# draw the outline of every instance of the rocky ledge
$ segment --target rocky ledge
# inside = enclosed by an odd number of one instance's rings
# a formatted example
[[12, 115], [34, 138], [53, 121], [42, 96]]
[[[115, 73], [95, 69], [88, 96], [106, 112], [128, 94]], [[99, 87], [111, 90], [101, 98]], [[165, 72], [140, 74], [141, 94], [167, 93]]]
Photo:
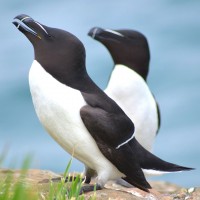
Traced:
[[[114, 182], [110, 181], [105, 185], [105, 189], [96, 192], [95, 196], [97, 200], [109, 200], [107, 199], [114, 200], [142, 200], [146, 199], [151, 200], [155, 200], [159, 199], [164, 200], [200, 200], [200, 188], [182, 188], [176, 185], [170, 183], [158, 181], [150, 182], [153, 188], [149, 193], [144, 192], [136, 188], [126, 188], [119, 185]], [[27, 184], [33, 187], [37, 188], [37, 190], [41, 195], [41, 199], [44, 199], [42, 194], [47, 193], [49, 188], [44, 186], [48, 184], [49, 179], [58, 180], [62, 175], [50, 171], [34, 169], [31, 169], [26, 172], [25, 178], [22, 180]], [[21, 175], [21, 170], [15, 170], [13, 171], [4, 169], [0, 169], [0, 179], [3, 180], [9, 172], [12, 174], [16, 181]], [[90, 192], [85, 194], [85, 199], [90, 199], [90, 197], [94, 195], [94, 192]]]

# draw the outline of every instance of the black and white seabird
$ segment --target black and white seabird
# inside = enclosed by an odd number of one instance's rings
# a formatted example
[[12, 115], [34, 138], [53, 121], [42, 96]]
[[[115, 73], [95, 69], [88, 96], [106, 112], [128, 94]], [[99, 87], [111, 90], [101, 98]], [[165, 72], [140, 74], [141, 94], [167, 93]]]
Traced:
[[[47, 131], [68, 153], [72, 154], [97, 174], [96, 182], [98, 189], [102, 188], [107, 181], [111, 179], [123, 178], [131, 184], [147, 192], [151, 187], [144, 177], [142, 169], [153, 170], [158, 170], [170, 172], [177, 171], [190, 170], [191, 169], [166, 162], [153, 155], [143, 148], [137, 141], [134, 136], [134, 125], [120, 107], [99, 88], [95, 84], [88, 75], [85, 66], [85, 50], [83, 45], [78, 38], [66, 31], [45, 26], [26, 15], [18, 15], [13, 23], [30, 41], [34, 48], [35, 58], [31, 67], [29, 75], [29, 84], [34, 106], [37, 114], [40, 121]], [[130, 148], [130, 142], [134, 144], [134, 148]]]
[[147, 40], [145, 36], [139, 32], [132, 30], [117, 30], [105, 29], [94, 27], [89, 31], [88, 35], [102, 43], [107, 49], [111, 55], [114, 62], [114, 67], [109, 80], [105, 93], [115, 101], [116, 101], [128, 116], [134, 123], [135, 127], [135, 136], [142, 146], [148, 150], [152, 152], [153, 143], [159, 129], [160, 123], [160, 114], [158, 105], [153, 96], [148, 86], [146, 81], [149, 69], [150, 53], [148, 44]]

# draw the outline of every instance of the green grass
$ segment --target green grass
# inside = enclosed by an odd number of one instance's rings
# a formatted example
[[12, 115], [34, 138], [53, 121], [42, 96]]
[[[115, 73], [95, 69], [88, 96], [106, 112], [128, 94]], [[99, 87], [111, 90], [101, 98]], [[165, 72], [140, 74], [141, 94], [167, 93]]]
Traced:
[[68, 164], [64, 173], [64, 175], [60, 182], [57, 185], [52, 182], [51, 180], [50, 185], [49, 193], [47, 197], [47, 200], [66, 200], [66, 196], [69, 200], [70, 199], [84, 200], [85, 199], [83, 195], [79, 195], [80, 193], [81, 188], [82, 184], [82, 178], [80, 174], [79, 173], [76, 177], [72, 178], [72, 181], [65, 183], [66, 178], [70, 179], [69, 170], [72, 162], [72, 158], [71, 158]]
[[[27, 157], [24, 161], [21, 168], [22, 172], [17, 180], [14, 177], [12, 171], [8, 171], [3, 177], [0, 173], [0, 200], [64, 200], [68, 199], [73, 200], [83, 200], [85, 199], [84, 195], [79, 195], [80, 193], [81, 188], [82, 184], [82, 179], [81, 175], [77, 175], [69, 182], [65, 182], [65, 181], [68, 176], [69, 179], [69, 171], [72, 161], [72, 157], [70, 160], [68, 164], [64, 173], [63, 178], [61, 178], [61, 181], [55, 182], [54, 182], [50, 180], [49, 183], [43, 184], [42, 187], [32, 186], [30, 184], [26, 184], [25, 178], [27, 171], [30, 167], [31, 159], [30, 157]], [[4, 155], [0, 155], [0, 168], [2, 164], [4, 159]], [[92, 200], [97, 199], [94, 197], [89, 198]]]
[[[26, 200], [24, 199], [33, 200], [38, 200], [37, 195], [31, 188], [31, 187], [26, 186], [23, 181], [27, 170], [29, 166], [31, 157], [27, 157], [24, 161], [22, 167], [21, 166], [22, 172], [16, 182], [13, 176], [13, 172], [8, 170], [6, 173], [1, 176], [0, 177], [0, 200]], [[1, 155], [0, 158], [1, 162], [0, 164], [2, 164], [4, 159], [4, 156]]]

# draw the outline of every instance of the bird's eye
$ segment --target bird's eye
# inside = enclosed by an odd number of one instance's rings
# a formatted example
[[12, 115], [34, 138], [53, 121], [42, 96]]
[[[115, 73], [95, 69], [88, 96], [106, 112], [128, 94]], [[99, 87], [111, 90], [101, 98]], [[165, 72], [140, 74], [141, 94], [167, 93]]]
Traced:
[[48, 38], [52, 38], [51, 39], [55, 38], [55, 36], [51, 34], [48, 33]]

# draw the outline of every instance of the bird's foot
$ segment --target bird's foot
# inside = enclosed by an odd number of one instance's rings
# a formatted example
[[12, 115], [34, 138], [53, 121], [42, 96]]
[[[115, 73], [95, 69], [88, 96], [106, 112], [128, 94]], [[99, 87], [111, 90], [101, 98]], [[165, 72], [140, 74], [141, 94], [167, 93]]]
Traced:
[[81, 194], [94, 191], [99, 190], [103, 189], [102, 188], [99, 184], [92, 185], [86, 184], [88, 185], [84, 185], [81, 187], [80, 194]]

